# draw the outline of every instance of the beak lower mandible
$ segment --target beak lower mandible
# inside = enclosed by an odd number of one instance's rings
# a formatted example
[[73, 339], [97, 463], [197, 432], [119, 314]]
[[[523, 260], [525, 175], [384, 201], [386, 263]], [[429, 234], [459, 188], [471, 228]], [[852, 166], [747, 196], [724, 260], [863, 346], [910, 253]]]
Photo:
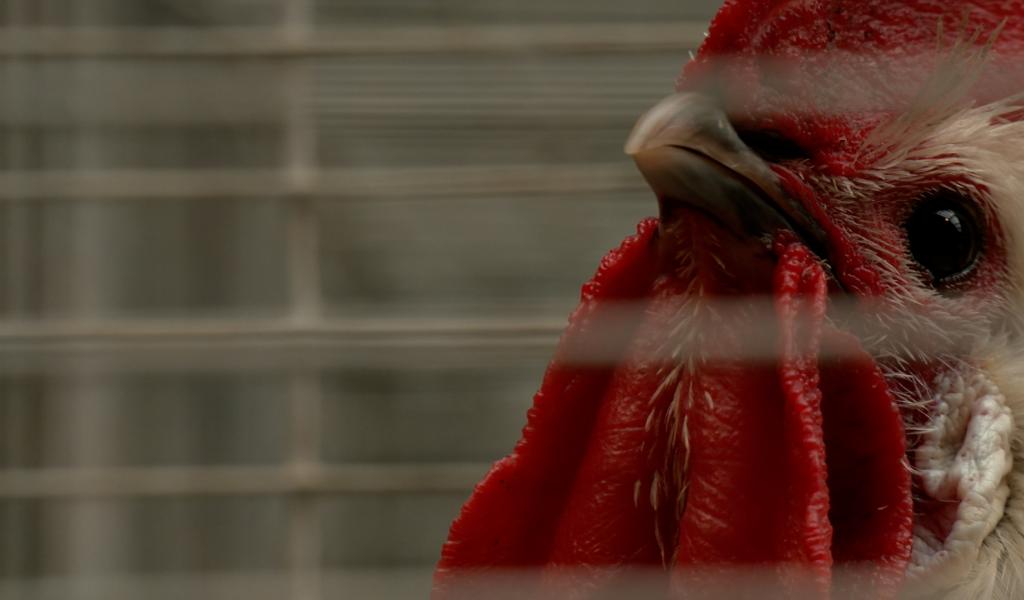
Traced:
[[790, 229], [815, 252], [824, 257], [826, 238], [825, 232], [800, 203], [786, 194], [768, 163], [756, 154], [742, 141], [723, 110], [707, 97], [696, 93], [677, 93], [663, 100], [642, 116], [628, 138], [624, 151], [633, 157], [639, 169], [662, 204], [663, 214], [667, 203], [677, 203], [702, 211], [736, 234], [757, 237], [770, 236], [780, 229]]

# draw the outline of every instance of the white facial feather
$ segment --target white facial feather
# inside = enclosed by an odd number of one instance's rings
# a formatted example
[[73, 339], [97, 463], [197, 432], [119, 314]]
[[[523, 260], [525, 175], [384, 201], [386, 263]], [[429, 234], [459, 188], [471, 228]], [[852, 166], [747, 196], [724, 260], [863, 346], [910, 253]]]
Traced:
[[[1024, 266], [1024, 120], [1024, 94], [980, 106], [972, 105], [968, 95], [993, 41], [976, 50], [977, 36], [955, 46], [909, 110], [869, 133], [859, 158], [872, 165], [856, 177], [838, 177], [823, 173], [810, 176], [808, 182], [821, 196], [831, 198], [833, 215], [881, 277], [888, 296], [884, 299], [901, 328], [922, 331], [924, 339], [948, 340], [952, 331], [957, 352], [938, 357], [953, 374], [974, 371], [995, 386], [997, 403], [1009, 416], [1005, 419], [983, 417], [974, 422], [974, 449], [968, 435], [942, 439], [944, 425], [941, 414], [928, 424], [908, 423], [908, 432], [932, 450], [933, 456], [918, 457], [922, 485], [935, 484], [929, 493], [974, 509], [973, 513], [961, 511], [945, 546], [943, 540], [916, 540], [912, 578], [931, 585], [914, 589], [930, 598], [1024, 599]], [[952, 189], [979, 202], [1001, 235], [1000, 249], [1006, 266], [988, 297], [948, 296], [934, 290], [916, 274], [909, 251], [897, 252], [894, 265], [892, 241], [886, 245], [869, 219], [873, 203], [900, 189], [916, 195], [939, 187]], [[895, 335], [865, 341], [879, 357], [893, 382], [905, 376], [907, 361], [937, 359]], [[906, 407], [935, 409], [942, 397], [936, 381], [902, 382], [896, 399]], [[937, 489], [963, 481], [964, 459], [980, 464], [979, 456], [990, 457], [986, 473], [1002, 479], [974, 489]], [[997, 458], [999, 443], [1009, 448], [1008, 475]], [[991, 442], [985, 452], [977, 444], [983, 437]], [[965, 433], [971, 423], [965, 419], [960, 425]], [[1003, 431], [1010, 420], [1012, 432]]]
[[[998, 494], [978, 506], [976, 526], [990, 520], [998, 522], [976, 547], [963, 547], [970, 539], [952, 540], [961, 544], [961, 554], [944, 564], [945, 572], [936, 575], [926, 597], [1001, 599], [1024, 598], [1024, 343], [1021, 338], [1024, 315], [1024, 123], [1006, 118], [1021, 111], [1020, 97], [946, 113], [940, 121], [918, 121], [921, 130], [909, 136], [914, 146], [888, 145], [893, 152], [862, 179], [831, 188], [856, 190], [846, 198], [848, 218], [856, 219], [854, 203], [871, 202], [871, 196], [891, 186], [927, 187], [930, 181], [948, 181], [952, 174], [962, 192], [984, 203], [1001, 233], [1006, 265], [1004, 277], [982, 311], [967, 298], [941, 296], [902, 269], [904, 280], [890, 300], [906, 309], [905, 314], [917, 327], [940, 329], [951, 325], [967, 332], [968, 345], [962, 348], [962, 360], [993, 381], [1014, 424], [1007, 444], [1011, 450], [1012, 469], [1005, 478], [1005, 504]], [[862, 236], [868, 258], [874, 258], [884, 276], [892, 270], [881, 257], [885, 250], [867, 236]], [[975, 424], [986, 429], [976, 432], [995, 440], [1002, 435], [996, 420], [990, 419]], [[932, 306], [926, 318], [919, 318], [914, 309], [924, 297]], [[924, 435], [939, 433], [940, 424], [934, 420]], [[928, 389], [934, 385], [923, 382], [918, 388]], [[903, 257], [905, 268], [911, 258]]]

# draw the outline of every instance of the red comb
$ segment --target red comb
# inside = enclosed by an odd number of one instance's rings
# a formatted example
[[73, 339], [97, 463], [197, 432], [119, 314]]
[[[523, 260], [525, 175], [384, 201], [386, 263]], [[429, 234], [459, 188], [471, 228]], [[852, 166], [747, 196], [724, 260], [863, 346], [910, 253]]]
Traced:
[[875, 54], [890, 57], [893, 50], [910, 51], [916, 48], [934, 47], [941, 29], [946, 37], [960, 35], [966, 23], [969, 30], [980, 30], [983, 38], [1001, 28], [996, 45], [1001, 49], [1020, 48], [1024, 43], [1024, 1], [1018, 0], [778, 0], [774, 1], [728, 0], [712, 22], [707, 39], [698, 52], [698, 61], [717, 55], [744, 53], [755, 53], [761, 55], [803, 53], [810, 51], [841, 50], [867, 55]]

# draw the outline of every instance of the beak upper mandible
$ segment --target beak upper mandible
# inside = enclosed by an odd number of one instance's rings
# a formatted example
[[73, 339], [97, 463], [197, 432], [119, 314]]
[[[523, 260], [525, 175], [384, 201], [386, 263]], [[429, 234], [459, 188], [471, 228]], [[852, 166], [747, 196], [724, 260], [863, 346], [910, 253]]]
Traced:
[[664, 211], [666, 203], [679, 203], [704, 212], [735, 233], [746, 236], [771, 235], [780, 229], [790, 229], [814, 251], [824, 257], [827, 239], [824, 231], [803, 206], [784, 192], [777, 176], [766, 161], [753, 152], [740, 138], [724, 111], [706, 96], [696, 93], [677, 93], [661, 101], [641, 117], [627, 140], [625, 152], [633, 157], [639, 169], [661, 202]]

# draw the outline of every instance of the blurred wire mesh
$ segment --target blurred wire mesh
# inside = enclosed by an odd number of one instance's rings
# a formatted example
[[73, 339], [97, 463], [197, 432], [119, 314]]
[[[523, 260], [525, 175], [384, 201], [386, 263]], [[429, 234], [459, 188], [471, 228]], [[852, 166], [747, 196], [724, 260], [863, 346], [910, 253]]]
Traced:
[[719, 2], [692, 0], [3, 0], [0, 4], [0, 283], [0, 598], [294, 598], [423, 596], [448, 524], [486, 466], [511, 448], [564, 318], [599, 258], [655, 207], [620, 147], [636, 116], [665, 94]]

